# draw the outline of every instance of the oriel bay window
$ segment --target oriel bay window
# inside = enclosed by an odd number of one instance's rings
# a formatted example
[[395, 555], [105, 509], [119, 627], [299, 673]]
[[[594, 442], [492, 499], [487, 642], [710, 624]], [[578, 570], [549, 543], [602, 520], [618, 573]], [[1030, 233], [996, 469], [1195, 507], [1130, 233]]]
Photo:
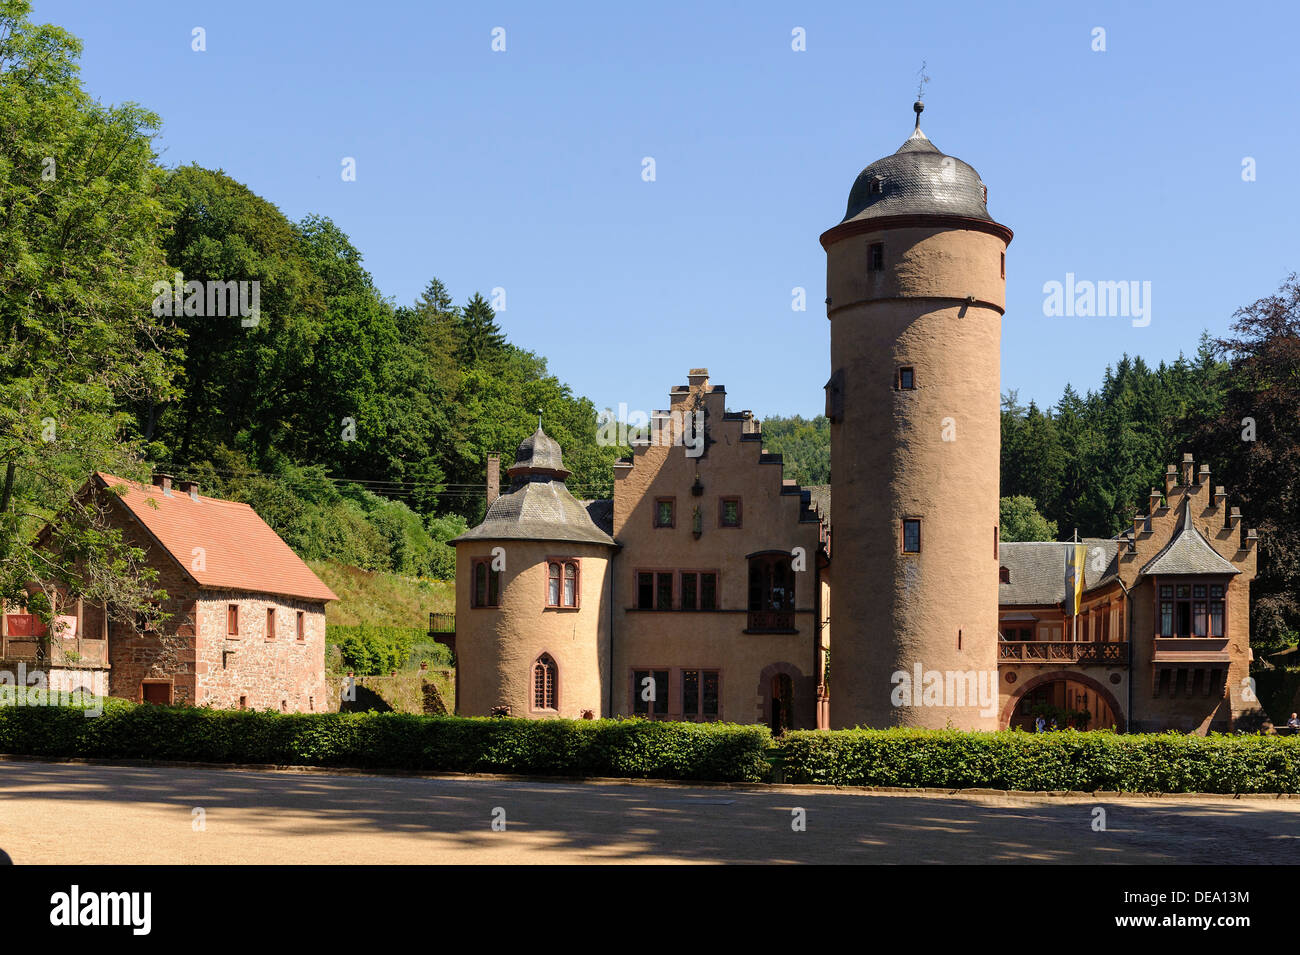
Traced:
[[1225, 596], [1224, 584], [1188, 583], [1160, 584], [1159, 588], [1160, 608], [1160, 635], [1168, 637], [1220, 637], [1224, 636]]
[[702, 572], [688, 571], [681, 574], [680, 587], [680, 610], [717, 610], [717, 572]]
[[670, 571], [642, 571], [637, 573], [637, 610], [673, 610], [673, 585], [674, 573]]
[[749, 569], [748, 631], [794, 630], [795, 582], [791, 553], [778, 551], [748, 555]]
[[552, 558], [547, 561], [547, 607], [576, 608], [579, 604], [579, 562], [574, 559]]
[[480, 558], [474, 560], [472, 566], [472, 607], [477, 608], [495, 607], [499, 606], [500, 587], [500, 572], [491, 568], [492, 558]]

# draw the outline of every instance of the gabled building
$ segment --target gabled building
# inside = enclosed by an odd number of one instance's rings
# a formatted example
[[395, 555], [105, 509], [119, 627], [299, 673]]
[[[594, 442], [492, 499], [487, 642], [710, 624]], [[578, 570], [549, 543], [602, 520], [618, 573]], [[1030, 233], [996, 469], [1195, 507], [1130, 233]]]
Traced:
[[1078, 614], [1066, 582], [1074, 543], [1003, 543], [1000, 553], [999, 662], [1003, 725], [1031, 725], [1040, 706], [1091, 714], [1089, 725], [1143, 731], [1174, 729], [1192, 732], [1225, 731], [1259, 706], [1250, 684], [1249, 589], [1256, 572], [1257, 533], [1244, 527], [1239, 508], [1229, 507], [1224, 486], [1212, 487], [1207, 464], [1194, 471], [1192, 455], [1185, 455], [1179, 469], [1169, 464], [1163, 491], [1151, 489], [1148, 514], [1135, 516], [1132, 529], [1115, 540], [1084, 539], [1084, 575]]
[[[828, 579], [825, 527], [806, 490], [782, 479], [781, 457], [764, 453], [758, 423], [749, 412], [727, 412], [723, 387], [710, 385], [706, 369], [692, 369], [687, 384], [671, 389], [669, 409], [654, 414], [653, 437], [633, 445], [633, 456], [615, 464], [613, 500], [579, 502], [568, 492], [559, 446], [539, 429], [517, 449], [509, 490], [495, 497], [489, 462], [489, 505], [484, 522], [457, 539], [457, 712], [463, 715], [569, 716], [640, 716], [660, 720], [763, 722], [777, 728], [813, 728], [826, 722], [824, 675], [829, 634], [825, 613]], [[682, 422], [692, 431], [683, 442]]]
[[164, 624], [154, 631], [115, 620], [107, 608], [73, 600], [59, 607], [55, 633], [45, 633], [35, 618], [12, 606], [3, 616], [0, 657], [48, 669], [51, 688], [71, 690], [81, 688], [135, 701], [303, 712], [325, 710], [328, 698], [324, 673], [325, 605], [337, 597], [248, 505], [200, 495], [198, 485], [157, 474], [151, 486], [96, 472], [80, 493], [98, 496], [111, 526], [121, 530], [126, 541], [144, 550], [148, 564], [159, 573], [158, 587], [167, 593]]

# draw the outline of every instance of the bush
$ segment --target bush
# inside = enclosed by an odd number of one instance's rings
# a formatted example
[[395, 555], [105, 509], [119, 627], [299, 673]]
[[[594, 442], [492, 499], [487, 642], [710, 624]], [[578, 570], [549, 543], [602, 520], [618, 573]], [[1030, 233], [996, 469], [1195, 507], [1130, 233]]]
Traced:
[[720, 781], [759, 781], [767, 774], [770, 735], [766, 727], [620, 720], [571, 721], [506, 718], [429, 717], [395, 713], [333, 714], [297, 714], [143, 705], [108, 698], [103, 715], [90, 719], [74, 707], [0, 707], [0, 753], [55, 757], [120, 758], [400, 769], [439, 772], [493, 772], [537, 775], [602, 776]]
[[363, 625], [326, 625], [326, 644], [339, 646], [343, 667], [360, 675], [381, 675], [403, 667], [409, 658], [414, 641], [427, 639], [427, 631], [417, 628]]
[[775, 742], [775, 760], [786, 782], [905, 787], [970, 788], [1033, 791], [1111, 791], [1187, 793], [1300, 793], [1300, 737], [1161, 734], [1124, 735], [1101, 731], [963, 733], [955, 731], [853, 729], [837, 731], [793, 731]]

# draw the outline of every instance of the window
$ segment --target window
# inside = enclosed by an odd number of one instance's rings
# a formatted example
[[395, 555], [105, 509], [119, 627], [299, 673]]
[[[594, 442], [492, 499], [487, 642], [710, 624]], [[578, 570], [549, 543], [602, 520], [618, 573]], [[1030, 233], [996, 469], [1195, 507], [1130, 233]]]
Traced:
[[883, 188], [883, 178], [879, 176], [874, 176], [870, 182], [869, 187], [869, 195], [878, 195], [882, 194]]
[[637, 609], [646, 610], [671, 610], [673, 606], [673, 572], [639, 572], [637, 576]]
[[1223, 636], [1224, 618], [1224, 585], [1190, 584], [1160, 584], [1160, 636], [1189, 637]]
[[577, 608], [578, 604], [578, 562], [574, 560], [561, 560], [548, 560], [547, 569], [547, 607]]
[[719, 671], [713, 670], [683, 669], [682, 674], [682, 707], [684, 719], [710, 720], [717, 719], [719, 712]]
[[633, 714], [649, 718], [668, 715], [669, 670], [662, 670], [634, 670], [632, 676], [632, 684]]
[[1005, 278], [1006, 274], [1005, 269], [1005, 252], [1001, 252], [1001, 277]]
[[239, 632], [238, 609], [238, 604], [229, 604], [227, 610], [227, 634], [230, 636], [238, 636]]
[[1004, 566], [999, 568], [999, 579], [1000, 583], [1010, 583], [1010, 573], [1008, 568]]
[[655, 509], [654, 526], [658, 528], [672, 528], [675, 524], [675, 498], [657, 498], [655, 502]]
[[869, 246], [868, 257], [868, 271], [883, 271], [883, 243], [874, 243]]
[[771, 553], [752, 556], [749, 561], [748, 631], [785, 631], [794, 629], [795, 589], [795, 578], [790, 554], [785, 553]]
[[299, 610], [296, 614], [296, 640], [300, 642], [305, 642], [305, 613]]
[[247, 708], [247, 698], [244, 694], [239, 697], [239, 709], [243, 710]]
[[473, 561], [473, 589], [471, 605], [475, 608], [499, 607], [500, 585], [500, 572], [491, 568], [491, 558], [478, 558]]
[[720, 499], [719, 526], [726, 528], [741, 528], [741, 499], [737, 497], [725, 497]]
[[266, 612], [266, 631], [265, 636], [267, 640], [274, 640], [276, 635], [276, 616], [274, 608], [268, 608]]
[[681, 573], [680, 594], [680, 606], [682, 610], [716, 610], [717, 573], [713, 572], [697, 572], [691, 571]]
[[920, 538], [921, 524], [920, 519], [912, 518], [903, 518], [902, 523], [902, 553], [919, 553], [921, 548]]
[[548, 654], [544, 654], [533, 664], [533, 710], [554, 711], [558, 710], [557, 700], [558, 670], [554, 661]]
[[995, 524], [993, 531], [994, 555], [995, 559], [999, 559], [999, 527]]
[[898, 369], [896, 385], [897, 389], [902, 390], [915, 390], [915, 377], [914, 368], [910, 366], [905, 366]]

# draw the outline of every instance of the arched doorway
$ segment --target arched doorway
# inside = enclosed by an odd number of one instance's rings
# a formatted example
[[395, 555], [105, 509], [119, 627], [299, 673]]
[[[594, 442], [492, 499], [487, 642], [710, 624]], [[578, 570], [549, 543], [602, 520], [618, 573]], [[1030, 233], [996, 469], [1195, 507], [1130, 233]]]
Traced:
[[780, 735], [793, 726], [793, 681], [787, 673], [778, 673], [771, 678], [770, 695], [771, 702], [769, 718], [769, 728], [774, 736]]
[[1040, 714], [1049, 728], [1055, 719], [1058, 730], [1071, 726], [1080, 729], [1108, 729], [1113, 726], [1119, 731], [1125, 731], [1126, 721], [1122, 708], [1112, 693], [1098, 681], [1080, 674], [1059, 670], [1032, 678], [1007, 702], [1002, 713], [1002, 726], [1034, 731]]

